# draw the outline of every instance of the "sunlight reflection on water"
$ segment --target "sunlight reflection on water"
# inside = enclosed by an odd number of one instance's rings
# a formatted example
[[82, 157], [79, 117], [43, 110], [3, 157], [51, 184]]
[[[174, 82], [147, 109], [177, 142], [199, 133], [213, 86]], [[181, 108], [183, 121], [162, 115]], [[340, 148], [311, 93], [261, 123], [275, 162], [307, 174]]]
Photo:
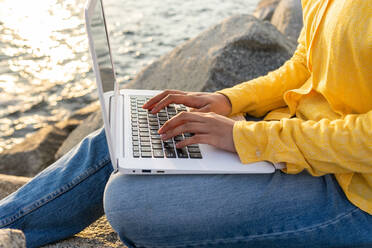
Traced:
[[[66, 117], [73, 111], [97, 99], [87, 44], [83, 14], [85, 0], [0, 0], [0, 151], [22, 141], [25, 136], [47, 125], [58, 121]], [[132, 79], [139, 70], [179, 44], [196, 35], [210, 26], [233, 14], [252, 12], [258, 0], [233, 0], [229, 1], [213, 0], [198, 1], [194, 0], [185, 1], [167, 0], [160, 1], [146, 0], [104, 0], [118, 81], [125, 84]]]

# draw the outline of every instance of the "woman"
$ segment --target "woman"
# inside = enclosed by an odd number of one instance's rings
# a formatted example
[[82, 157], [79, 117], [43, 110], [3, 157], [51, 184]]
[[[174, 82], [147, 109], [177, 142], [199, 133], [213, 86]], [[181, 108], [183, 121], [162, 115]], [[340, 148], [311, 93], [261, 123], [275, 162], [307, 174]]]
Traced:
[[[303, 0], [304, 28], [301, 33], [298, 47], [293, 57], [279, 69], [265, 76], [216, 93], [189, 93], [177, 91], [166, 91], [150, 100], [143, 107], [155, 113], [170, 103], [182, 103], [193, 108], [192, 112], [179, 115], [167, 122], [159, 131], [164, 140], [183, 132], [194, 132], [193, 137], [178, 144], [179, 147], [194, 143], [207, 143], [238, 154], [243, 163], [265, 160], [286, 163], [286, 168], [271, 175], [185, 175], [163, 176], [128, 176], [117, 173], [110, 176], [112, 171], [103, 130], [98, 131], [83, 140], [80, 145], [38, 175], [29, 183], [0, 202], [0, 227], [24, 230], [29, 248], [71, 236], [86, 227], [105, 212], [110, 223], [128, 247], [349, 247], [372, 247], [372, 239], [372, 43], [371, 0]], [[226, 117], [238, 113], [245, 113], [257, 117], [264, 117], [264, 121], [234, 121]], [[104, 210], [102, 203], [104, 193]]]

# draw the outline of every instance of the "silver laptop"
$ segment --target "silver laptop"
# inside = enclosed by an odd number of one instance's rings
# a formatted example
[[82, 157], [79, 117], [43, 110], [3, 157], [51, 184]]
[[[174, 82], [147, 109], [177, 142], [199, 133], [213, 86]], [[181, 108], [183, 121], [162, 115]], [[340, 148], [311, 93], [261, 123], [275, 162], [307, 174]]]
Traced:
[[112, 163], [115, 169], [126, 174], [158, 175], [165, 174], [232, 174], [255, 173], [271, 173], [275, 171], [275, 166], [268, 162], [260, 162], [249, 164], [241, 164], [238, 155], [215, 148], [209, 145], [200, 144], [188, 146], [183, 149], [175, 149], [175, 143], [192, 135], [188, 132], [166, 141], [162, 141], [157, 131], [161, 126], [166, 121], [182, 111], [187, 111], [186, 107], [179, 105], [170, 105], [158, 113], [154, 115], [140, 107], [159, 91], [147, 90], [120, 90], [115, 76], [102, 0], [88, 0], [85, 10], [86, 25], [89, 41], [89, 45], [103, 117], [107, 141]]

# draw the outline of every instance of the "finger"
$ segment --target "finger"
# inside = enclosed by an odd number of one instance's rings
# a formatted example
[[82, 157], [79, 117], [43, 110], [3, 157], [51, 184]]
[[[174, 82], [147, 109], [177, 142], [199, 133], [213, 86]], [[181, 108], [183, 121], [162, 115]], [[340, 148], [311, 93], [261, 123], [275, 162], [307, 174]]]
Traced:
[[203, 113], [211, 112], [211, 108], [210, 104], [208, 104], [200, 108], [194, 108], [190, 109], [190, 112], [205, 112]]
[[183, 133], [184, 133], [205, 134], [209, 132], [209, 127], [203, 123], [197, 122], [187, 122], [178, 126], [173, 129], [168, 130], [168, 131], [161, 134], [161, 138], [164, 140], [167, 140], [172, 138]]
[[166, 90], [158, 94], [152, 98], [142, 106], [143, 108], [148, 109], [155, 104], [165, 97], [170, 94], [180, 94], [184, 95], [188, 93], [182, 91], [176, 90]]
[[196, 144], [210, 144], [208, 143], [210, 139], [210, 135], [206, 134], [197, 134], [193, 136], [182, 141], [177, 142], [176, 144], [176, 148], [182, 148], [189, 145]]
[[202, 99], [196, 96], [192, 95], [171, 94], [170, 94], [169, 94], [155, 105], [151, 111], [154, 114], [170, 104], [182, 104], [189, 107], [199, 107], [202, 103]]
[[158, 131], [159, 134], [161, 134], [166, 132], [171, 129], [173, 129], [178, 126], [186, 122], [192, 122], [190, 121], [197, 122], [202, 122], [202, 116], [201, 118], [200, 114], [187, 112], [181, 112], [174, 117], [164, 123], [164, 124]]

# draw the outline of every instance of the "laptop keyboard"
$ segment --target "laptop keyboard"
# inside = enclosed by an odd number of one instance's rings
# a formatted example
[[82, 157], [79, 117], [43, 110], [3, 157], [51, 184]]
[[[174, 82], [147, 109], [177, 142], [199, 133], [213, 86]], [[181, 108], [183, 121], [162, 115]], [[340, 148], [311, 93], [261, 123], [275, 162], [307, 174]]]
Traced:
[[177, 114], [183, 111], [186, 111], [186, 107], [182, 105], [172, 104], [163, 109], [156, 114], [152, 114], [147, 110], [143, 109], [142, 105], [152, 97], [148, 96], [130, 96], [131, 108], [131, 123], [133, 155], [134, 158], [171, 158], [194, 159], [201, 159], [202, 157], [198, 143], [179, 149], [175, 148], [175, 143], [176, 143], [194, 135], [190, 133], [185, 133], [176, 136], [169, 140], [163, 141], [158, 133], [158, 129], [168, 120]]

